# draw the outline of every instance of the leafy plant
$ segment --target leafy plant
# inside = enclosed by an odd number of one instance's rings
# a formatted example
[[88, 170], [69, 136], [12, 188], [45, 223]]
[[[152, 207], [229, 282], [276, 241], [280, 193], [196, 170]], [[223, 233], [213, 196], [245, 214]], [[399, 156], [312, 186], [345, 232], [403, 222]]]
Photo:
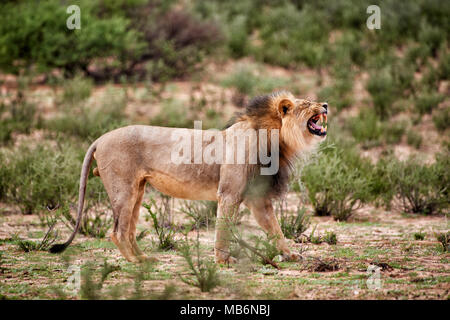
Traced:
[[324, 236], [323, 237], [323, 241], [331, 245], [336, 245], [337, 243], [337, 236], [334, 232], [330, 231], [326, 231]]
[[372, 198], [367, 177], [367, 173], [370, 168], [370, 164], [362, 160], [352, 150], [335, 150], [328, 153], [322, 154], [314, 161], [303, 169], [302, 176], [302, 180], [308, 191], [309, 199], [315, 210], [315, 214], [320, 216], [327, 215], [332, 215], [335, 220], [344, 221], [348, 219], [355, 211]]
[[186, 240], [183, 245], [180, 246], [180, 252], [187, 263], [189, 269], [194, 276], [190, 278], [186, 278], [180, 275], [180, 279], [186, 284], [197, 287], [203, 292], [208, 292], [220, 285], [220, 281], [217, 264], [215, 264], [213, 260], [208, 258], [201, 258], [201, 254], [199, 236], [197, 232], [197, 238], [193, 244]]
[[265, 265], [269, 264], [277, 269], [281, 269], [280, 268], [277, 263], [274, 262], [274, 258], [282, 253], [277, 246], [277, 241], [278, 237], [274, 236], [269, 236], [267, 233], [264, 238], [256, 235], [252, 235], [248, 240], [244, 240], [242, 234], [237, 230], [235, 226], [230, 225], [231, 239], [232, 245], [231, 251], [234, 255], [239, 257], [243, 255], [252, 261]]
[[100, 300], [103, 296], [101, 291], [105, 281], [110, 274], [121, 269], [120, 266], [110, 265], [105, 258], [101, 271], [100, 279], [97, 281], [95, 281], [94, 276], [94, 269], [91, 263], [87, 263], [84, 267], [81, 274], [82, 278], [81, 284], [80, 291], [81, 298], [91, 300]]
[[436, 235], [436, 239], [439, 241], [442, 246], [443, 253], [444, 252], [448, 252], [450, 248], [450, 232], [446, 232], [448, 233], [440, 233]]
[[418, 113], [422, 115], [424, 114], [431, 113], [433, 109], [437, 108], [438, 104], [443, 101], [444, 97], [440, 94], [436, 92], [422, 92], [415, 101], [415, 107]]
[[25, 252], [38, 251], [47, 251], [56, 240], [58, 236], [58, 232], [52, 232], [55, 224], [52, 224], [49, 229], [40, 242], [37, 242], [29, 240], [24, 240], [20, 239], [16, 234], [13, 238], [13, 240], [21, 250]]
[[[81, 223], [80, 227], [79, 232], [87, 236], [101, 239], [105, 237], [107, 232], [113, 224], [113, 219], [110, 217], [108, 217], [105, 211], [95, 208], [94, 210], [90, 210], [84, 214]], [[64, 205], [62, 208], [58, 208], [59, 212], [58, 213], [67, 227], [71, 229], [75, 227], [76, 221], [72, 216], [68, 207]]]
[[449, 203], [448, 196], [448, 186], [449, 176], [447, 168], [448, 160], [446, 156], [438, 156], [436, 162], [431, 165], [422, 164], [417, 158], [411, 158], [406, 161], [402, 161], [392, 158], [387, 164], [388, 178], [397, 195], [396, 204], [399, 208], [405, 212], [431, 214], [441, 212], [447, 208]]
[[297, 207], [297, 212], [293, 213], [288, 212], [284, 206], [283, 207], [283, 202], [280, 202], [276, 209], [279, 223], [283, 233], [286, 238], [293, 239], [296, 241], [300, 241], [301, 236], [308, 228], [310, 224], [310, 216], [306, 212], [306, 208], [302, 207]]
[[394, 81], [391, 74], [387, 70], [381, 71], [372, 74], [367, 84], [367, 90], [371, 95], [375, 112], [380, 119], [386, 119], [390, 113], [392, 103], [397, 99], [396, 94], [395, 88]]
[[162, 250], [171, 250], [177, 247], [177, 244], [175, 240], [175, 236], [176, 232], [175, 228], [172, 223], [168, 219], [167, 214], [164, 207], [158, 205], [155, 200], [151, 198], [149, 203], [144, 203], [143, 206], [147, 209], [148, 215], [145, 220], [151, 219], [153, 223], [155, 231], [157, 235], [158, 239], [158, 248]]
[[182, 206], [180, 210], [193, 220], [193, 228], [205, 228], [214, 227], [215, 223], [217, 208], [217, 201], [184, 201]]
[[422, 232], [416, 232], [415, 234], [414, 232], [414, 236], [413, 234], [415, 240], [424, 240], [426, 234]]

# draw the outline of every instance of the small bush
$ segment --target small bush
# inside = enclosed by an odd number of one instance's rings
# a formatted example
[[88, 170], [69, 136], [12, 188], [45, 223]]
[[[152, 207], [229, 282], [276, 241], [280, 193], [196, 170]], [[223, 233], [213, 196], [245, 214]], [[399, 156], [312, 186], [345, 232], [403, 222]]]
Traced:
[[[121, 127], [127, 124], [125, 118], [124, 110], [126, 106], [126, 95], [122, 92], [119, 93], [110, 88], [105, 95], [101, 105], [97, 107], [79, 104], [75, 105], [63, 106], [60, 115], [47, 121], [46, 127], [50, 130], [67, 134], [85, 139], [95, 139], [103, 134], [116, 128]], [[74, 85], [79, 83], [77, 80]]]
[[[180, 276], [181, 280], [185, 283], [189, 285], [197, 287], [203, 292], [208, 292], [220, 285], [220, 281], [217, 264], [215, 264], [213, 260], [208, 258], [201, 258], [200, 242], [198, 238], [197, 238], [193, 245], [186, 241], [180, 248], [180, 252], [183, 257], [186, 261], [188, 265], [189, 269], [193, 273], [193, 278], [187, 278]], [[194, 254], [192, 251], [194, 247]]]
[[337, 236], [334, 232], [328, 231], [327, 231], [323, 237], [323, 241], [331, 245], [336, 245], [337, 243]]
[[[84, 210], [86, 211], [83, 216], [79, 231], [82, 234], [96, 238], [104, 238], [109, 230], [113, 223], [113, 219], [110, 217], [108, 217], [106, 212], [97, 208], [92, 209], [94, 210]], [[76, 224], [76, 220], [72, 216], [68, 207], [64, 205], [59, 211], [58, 215], [63, 219], [63, 221], [69, 229], [73, 229]]]
[[221, 83], [226, 87], [232, 87], [236, 89], [238, 93], [249, 96], [254, 96], [274, 91], [276, 89], [280, 89], [284, 87], [288, 82], [288, 80], [280, 78], [272, 77], [268, 75], [261, 72], [256, 66], [250, 65], [244, 65], [236, 68], [231, 75], [225, 78]]
[[416, 232], [415, 234], [414, 232], [414, 236], [413, 234], [415, 240], [423, 240], [425, 239], [425, 235], [427, 234], [420, 232]]
[[310, 224], [310, 216], [306, 212], [306, 208], [302, 207], [297, 207], [297, 212], [293, 213], [287, 212], [283, 206], [281, 202], [277, 208], [277, 214], [279, 223], [283, 233], [286, 238], [293, 239], [296, 241], [300, 241], [301, 236], [308, 228]]
[[29, 240], [23, 240], [16, 236], [12, 237], [14, 241], [20, 249], [25, 252], [38, 251], [48, 251], [48, 250], [56, 240], [58, 236], [58, 232], [52, 232], [53, 230], [54, 225], [55, 224], [51, 225], [49, 229], [40, 242], [37, 242]]
[[314, 244], [321, 244], [323, 242], [323, 238], [319, 235], [315, 235], [316, 230], [317, 228], [317, 224], [312, 230], [308, 238], [309, 241]]
[[163, 206], [159, 206], [153, 198], [151, 198], [149, 203], [144, 203], [143, 206], [148, 210], [148, 215], [146, 218], [147, 222], [150, 218], [152, 220], [154, 227], [156, 233], [158, 238], [158, 248], [162, 250], [171, 250], [176, 248], [177, 244], [175, 238], [176, 231], [175, 230], [175, 226], [169, 221], [166, 210]]
[[66, 103], [71, 105], [81, 103], [85, 101], [85, 100], [89, 98], [92, 92], [92, 88], [93, 84], [91, 79], [82, 77], [79, 75], [70, 80], [63, 81], [63, 93], [61, 99], [61, 103]]
[[3, 162], [0, 169], [1, 175], [4, 180], [0, 182], [2, 191], [2, 198], [5, 202], [19, 205], [23, 213], [30, 214], [34, 212], [42, 213], [47, 211], [46, 207], [55, 208], [60, 204], [68, 202], [77, 194], [77, 186], [79, 178], [79, 167], [81, 164], [80, 153], [66, 145], [54, 148], [47, 144], [43, 143], [33, 148], [25, 144], [9, 151], [3, 150], [0, 158]]
[[160, 111], [156, 116], [151, 119], [150, 123], [151, 125], [171, 127], [175, 127], [188, 128], [193, 127], [193, 122], [192, 113], [190, 109], [187, 110], [182, 102], [174, 99], [167, 99], [169, 100], [164, 100], [163, 105]]
[[438, 156], [436, 162], [431, 165], [424, 165], [416, 158], [411, 158], [406, 161], [400, 161], [392, 157], [389, 162], [386, 162], [389, 181], [397, 197], [396, 206], [405, 212], [414, 213], [430, 214], [443, 212], [449, 206], [448, 193], [448, 184], [449, 180], [448, 165], [448, 159], [444, 156]]
[[238, 257], [245, 256], [251, 261], [265, 265], [269, 264], [278, 269], [281, 268], [274, 262], [274, 258], [282, 254], [282, 252], [278, 249], [277, 244], [277, 236], [270, 236], [267, 234], [263, 237], [252, 235], [248, 240], [244, 240], [241, 234], [233, 227], [231, 228], [232, 240], [233, 245], [231, 249], [232, 254]]
[[217, 201], [191, 201], [189, 202], [185, 201], [182, 206], [180, 210], [193, 220], [193, 227], [198, 228], [205, 228], [214, 227], [215, 223], [217, 208]]
[[0, 104], [0, 145], [5, 144], [12, 141], [12, 133], [22, 133], [29, 134], [33, 128], [37, 125], [38, 121], [36, 114], [36, 108], [34, 104], [28, 102], [23, 98], [18, 100], [12, 101], [12, 103], [8, 105]]
[[283, 5], [275, 6], [268, 8], [260, 18], [260, 33], [261, 45], [255, 48], [255, 53], [258, 58], [265, 62], [279, 65], [285, 67], [292, 67], [301, 64], [305, 64], [311, 67], [320, 68], [329, 58], [327, 47], [327, 38], [330, 27], [325, 21], [327, 20], [321, 11], [305, 6], [302, 10], [298, 10], [292, 3], [284, 3]]
[[434, 114], [432, 118], [436, 128], [440, 131], [444, 131], [448, 129], [450, 126], [450, 108], [443, 108], [445, 109], [441, 109], [435, 110]]
[[440, 94], [436, 92], [425, 92], [421, 94], [420, 94], [415, 102], [415, 108], [416, 110], [420, 115], [427, 114], [431, 113], [433, 110], [437, 108], [438, 104], [443, 101], [444, 97]]
[[362, 109], [357, 117], [347, 119], [347, 125], [356, 141], [363, 143], [363, 147], [368, 148], [379, 145], [383, 134], [383, 127], [376, 114], [372, 109]]
[[446, 232], [448, 233], [440, 233], [436, 235], [437, 242], [438, 240], [442, 246], [442, 251], [444, 252], [448, 252], [450, 248], [450, 232]]
[[348, 118], [346, 124], [356, 141], [362, 144], [362, 148], [369, 148], [381, 145], [382, 144], [395, 144], [401, 141], [405, 131], [406, 124], [403, 122], [393, 122], [381, 121], [374, 111], [371, 109], [362, 109], [357, 117]]
[[314, 208], [315, 214], [320, 216], [327, 215], [332, 215], [335, 220], [345, 221], [363, 204], [371, 199], [370, 188], [367, 177], [367, 171], [370, 165], [365, 161], [361, 160], [357, 154], [353, 151], [340, 149], [339, 151], [335, 150], [330, 153], [318, 155], [316, 160], [303, 169], [302, 180], [308, 190], [308, 194], [310, 201]]
[[393, 79], [389, 72], [384, 71], [372, 74], [367, 84], [367, 90], [372, 98], [372, 100], [375, 112], [381, 119], [385, 119], [389, 116], [392, 105], [396, 99], [396, 93], [394, 89], [395, 88]]
[[97, 282], [94, 278], [94, 268], [92, 263], [87, 263], [84, 267], [81, 274], [82, 278], [80, 290], [80, 295], [82, 299], [94, 300], [98, 300], [104, 298], [104, 296], [102, 293], [102, 289], [105, 281], [110, 274], [121, 269], [120, 266], [111, 265], [105, 260], [103, 266], [102, 266], [100, 279]]
[[238, 15], [238, 16], [234, 18], [231, 22], [229, 26], [228, 39], [228, 45], [229, 51], [232, 57], [239, 58], [245, 56], [249, 53], [250, 49], [249, 45], [250, 43], [248, 35], [247, 24], [247, 20], [246, 16], [242, 15]]
[[414, 130], [413, 129], [409, 129], [407, 135], [407, 141], [408, 145], [415, 147], [417, 149], [419, 149], [422, 143], [422, 136]]
[[337, 243], [337, 234], [331, 231], [325, 231], [325, 234], [323, 235], [318, 234], [317, 236], [315, 233], [317, 228], [317, 224], [312, 230], [309, 236], [306, 236], [307, 240], [313, 244], [320, 244], [324, 242], [330, 245], [336, 245]]

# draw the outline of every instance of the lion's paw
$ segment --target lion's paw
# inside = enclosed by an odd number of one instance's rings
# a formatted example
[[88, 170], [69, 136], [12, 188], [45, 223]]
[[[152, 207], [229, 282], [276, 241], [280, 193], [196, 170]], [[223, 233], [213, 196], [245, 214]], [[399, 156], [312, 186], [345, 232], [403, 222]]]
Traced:
[[223, 257], [217, 257], [215, 258], [215, 262], [218, 264], [224, 264], [226, 265], [231, 264], [235, 264], [239, 261], [235, 258], [230, 256], [225, 258]]
[[290, 253], [284, 253], [282, 256], [282, 260], [288, 262], [297, 262], [301, 260], [302, 259], [301, 255], [297, 253], [292, 252]]
[[137, 256], [137, 257], [139, 261], [139, 262], [143, 263], [148, 262], [156, 262], [160, 261], [155, 257], [152, 257], [144, 255], [139, 255], [141, 256]]

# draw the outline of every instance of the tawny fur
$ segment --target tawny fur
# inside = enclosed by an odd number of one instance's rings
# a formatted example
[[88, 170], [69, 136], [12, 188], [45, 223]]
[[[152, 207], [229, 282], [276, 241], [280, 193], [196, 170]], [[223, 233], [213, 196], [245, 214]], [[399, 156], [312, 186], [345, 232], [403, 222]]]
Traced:
[[[227, 262], [231, 259], [228, 250], [230, 235], [227, 223], [234, 218], [241, 202], [250, 208], [260, 226], [271, 235], [277, 236], [278, 247], [287, 259], [296, 259], [297, 255], [289, 250], [272, 208], [272, 199], [280, 196], [286, 191], [290, 170], [297, 156], [309, 151], [325, 138], [314, 135], [307, 130], [307, 122], [309, 118], [325, 111], [324, 104], [295, 98], [290, 92], [279, 92], [253, 99], [244, 112], [236, 115], [233, 121], [221, 134], [226, 135], [237, 129], [278, 129], [280, 133], [280, 167], [277, 174], [270, 176], [259, 175], [260, 164], [174, 164], [171, 160], [171, 152], [175, 142], [170, 138], [175, 131], [182, 130], [192, 133], [192, 129], [185, 129], [135, 125], [117, 129], [103, 135], [94, 142], [89, 149], [84, 160], [80, 182], [80, 195], [76, 230], [65, 244], [54, 246], [53, 252], [61, 251], [70, 244], [78, 229], [81, 219], [88, 171], [94, 157], [97, 163], [94, 174], [100, 177], [108, 194], [112, 207], [114, 219], [114, 226], [111, 238], [127, 261], [137, 262], [148, 259], [139, 248], [136, 241], [136, 226], [146, 183], [165, 194], [175, 197], [193, 200], [211, 200], [218, 201], [218, 207], [215, 237], [215, 262]], [[203, 142], [204, 148], [211, 142]]]

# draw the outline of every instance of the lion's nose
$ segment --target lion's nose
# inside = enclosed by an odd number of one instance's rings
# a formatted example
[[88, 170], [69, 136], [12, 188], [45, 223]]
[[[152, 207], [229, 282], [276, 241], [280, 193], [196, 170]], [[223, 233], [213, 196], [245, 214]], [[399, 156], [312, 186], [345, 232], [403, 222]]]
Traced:
[[326, 111], [328, 108], [328, 104], [326, 103], [325, 103], [322, 105], [323, 109], [324, 107]]

